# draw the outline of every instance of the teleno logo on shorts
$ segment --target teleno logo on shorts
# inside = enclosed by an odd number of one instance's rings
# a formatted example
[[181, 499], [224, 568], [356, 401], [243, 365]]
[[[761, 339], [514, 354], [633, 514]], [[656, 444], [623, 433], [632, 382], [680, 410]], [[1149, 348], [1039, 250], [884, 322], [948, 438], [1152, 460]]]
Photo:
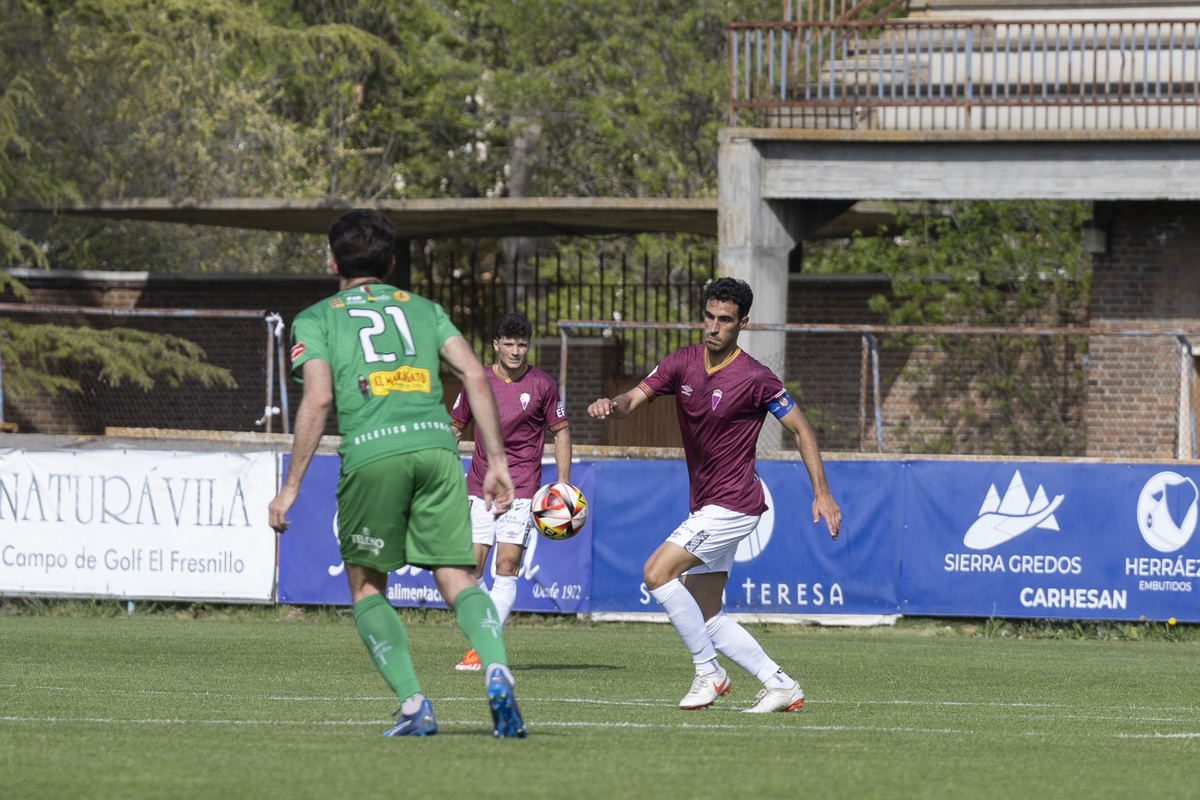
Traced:
[[361, 550], [370, 551], [373, 555], [378, 556], [385, 545], [383, 540], [369, 535], [369, 529], [364, 528], [362, 534], [353, 534], [351, 537], [352, 542]]

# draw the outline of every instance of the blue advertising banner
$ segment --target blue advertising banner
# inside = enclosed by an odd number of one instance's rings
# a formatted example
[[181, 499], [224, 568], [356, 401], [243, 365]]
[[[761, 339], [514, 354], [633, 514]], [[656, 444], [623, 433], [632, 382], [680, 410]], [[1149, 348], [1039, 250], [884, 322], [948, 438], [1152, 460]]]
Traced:
[[[1200, 504], [1200, 466], [1177, 464], [875, 460], [826, 462], [826, 472], [844, 516], [841, 537], [831, 542], [824, 523], [811, 524], [811, 487], [801, 462], [760, 461], [757, 466], [772, 507], [740, 549], [726, 590], [725, 609], [737, 613], [811, 615], [908, 615], [1121, 620], [1149, 619], [1200, 622], [1200, 538], [1194, 537]], [[562, 543], [537, 537], [523, 564], [515, 610], [549, 613], [661, 611], [642, 583], [643, 562], [687, 515], [687, 471], [682, 461], [600, 461], [574, 464], [571, 477], [590, 501], [589, 523], [577, 537]], [[315, 458], [294, 511], [291, 531], [280, 538], [279, 602], [314, 604], [350, 603], [334, 533], [337, 457]], [[428, 572], [409, 569], [392, 575], [387, 594], [394, 605], [443, 605]], [[544, 466], [543, 482], [553, 480], [553, 466]]]
[[1193, 588], [1200, 578], [1200, 541], [1192, 540], [1196, 525], [1200, 467], [1186, 465], [1017, 462], [915, 462], [906, 462], [905, 515], [900, 547], [901, 611], [906, 614], [1080, 619], [1200, 621], [1200, 603]]
[[[725, 594], [725, 610], [737, 613], [786, 614], [897, 614], [898, 527], [901, 517], [901, 474], [895, 462], [831, 462], [824, 465], [844, 514], [842, 534], [834, 543], [823, 521], [812, 524], [812, 489], [802, 463], [761, 461], [756, 465], [771, 505], [755, 532], [740, 546]], [[592, 611], [654, 612], [661, 611], [642, 583], [643, 562], [687, 516], [688, 479], [683, 462], [596, 462], [597, 532], [594, 541]]]
[[[287, 533], [280, 537], [278, 599], [280, 603], [350, 605], [350, 597], [336, 538], [336, 489], [340, 460], [337, 456], [321, 455], [314, 457], [305, 476], [302, 491], [288, 518], [293, 521]], [[555, 541], [534, 535], [520, 570], [514, 610], [547, 613], [583, 613], [590, 609], [592, 519], [571, 540]], [[389, 575], [387, 595], [394, 606], [446, 607], [436, 587], [430, 571], [407, 567]], [[589, 500], [595, 493], [595, 471], [592, 463], [572, 464], [572, 481]], [[543, 465], [543, 483], [553, 481], [557, 477], [552, 465]], [[490, 557], [484, 574], [494, 575]]]

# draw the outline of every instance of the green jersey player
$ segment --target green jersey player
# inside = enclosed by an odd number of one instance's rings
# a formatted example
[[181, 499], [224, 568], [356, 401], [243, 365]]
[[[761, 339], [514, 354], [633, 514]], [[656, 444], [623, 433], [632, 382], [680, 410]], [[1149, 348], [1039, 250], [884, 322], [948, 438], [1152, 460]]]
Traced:
[[394, 227], [377, 211], [354, 210], [336, 219], [329, 230], [330, 268], [339, 278], [340, 291], [298, 314], [292, 329], [292, 370], [304, 386], [288, 473], [270, 507], [270, 524], [283, 534], [304, 475], [318, 446], [331, 406], [337, 410], [341, 463], [337, 493], [339, 544], [351, 592], [355, 625], [377, 668], [400, 701], [399, 722], [384, 735], [431, 735], [438, 729], [430, 702], [422, 693], [409, 653], [405, 627], [385, 596], [387, 573], [407, 565], [432, 571], [438, 589], [485, 666], [486, 688], [496, 736], [524, 738], [526, 729], [514, 698], [500, 623], [490, 597], [476, 586], [465, 480], [438, 373], [440, 359], [460, 378], [475, 410], [476, 425], [489, 457], [482, 495], [498, 515], [511, 507], [514, 491], [505, 456], [496, 407], [483, 368], [470, 347], [438, 304], [383, 282], [394, 265]]

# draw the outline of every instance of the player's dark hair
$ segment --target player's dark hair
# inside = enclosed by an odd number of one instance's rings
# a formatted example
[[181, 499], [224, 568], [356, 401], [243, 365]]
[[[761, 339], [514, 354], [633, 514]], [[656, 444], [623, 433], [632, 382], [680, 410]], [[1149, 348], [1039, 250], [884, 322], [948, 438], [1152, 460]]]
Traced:
[[504, 338], [523, 339], [530, 339], [532, 335], [532, 326], [525, 316], [515, 312], [502, 315], [494, 324], [494, 339], [498, 340]]
[[720, 302], [732, 302], [738, 307], [739, 319], [748, 316], [753, 302], [753, 291], [745, 281], [729, 277], [721, 277], [708, 284], [705, 291], [705, 305], [711, 300], [716, 300]]
[[345, 278], [373, 277], [382, 279], [390, 268], [394, 254], [395, 230], [391, 221], [380, 212], [368, 209], [357, 209], [339, 216], [331, 225], [328, 235], [331, 252], [338, 266], [339, 273]]

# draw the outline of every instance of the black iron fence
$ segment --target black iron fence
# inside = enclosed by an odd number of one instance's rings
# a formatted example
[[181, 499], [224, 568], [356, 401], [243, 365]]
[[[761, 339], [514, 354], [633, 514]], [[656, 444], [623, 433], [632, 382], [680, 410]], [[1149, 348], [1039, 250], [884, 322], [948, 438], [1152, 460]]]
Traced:
[[[577, 319], [655, 322], [696, 322], [702, 317], [704, 285], [716, 275], [716, 255], [689, 255], [682, 259], [667, 254], [655, 259], [648, 254], [608, 256], [539, 257], [525, 263], [505, 264], [474, 255], [451, 261], [431, 260], [426, 267], [413, 266], [412, 282], [413, 290], [440, 303], [486, 364], [492, 360], [491, 345], [494, 322], [505, 313], [515, 311], [524, 314], [533, 324], [535, 338], [559, 338], [558, 319]], [[625, 375], [644, 374], [672, 349], [695, 340], [695, 336], [684, 330], [621, 330], [620, 367]]]

